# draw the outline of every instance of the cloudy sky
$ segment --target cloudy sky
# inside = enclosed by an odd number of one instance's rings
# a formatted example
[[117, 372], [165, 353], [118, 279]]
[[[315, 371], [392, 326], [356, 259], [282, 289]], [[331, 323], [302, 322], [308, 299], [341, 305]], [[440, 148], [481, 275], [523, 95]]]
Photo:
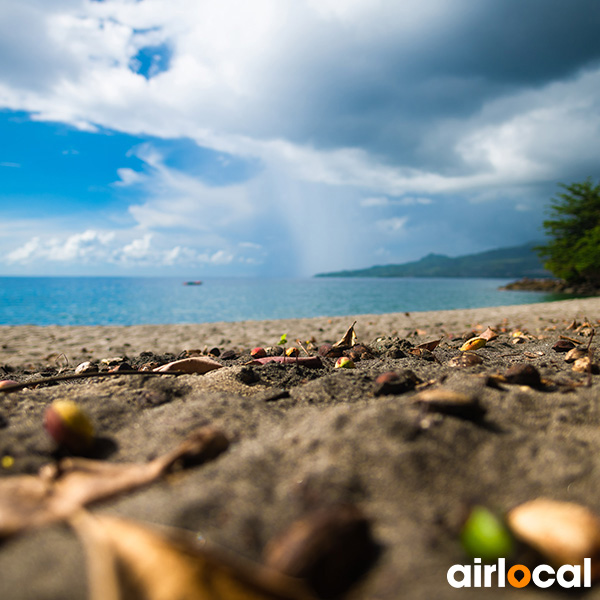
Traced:
[[459, 255], [541, 239], [544, 210], [560, 183], [600, 177], [600, 3], [595, 0], [112, 0], [22, 0], [0, 4], [0, 274], [116, 274], [214, 276], [306, 276], [318, 272], [414, 260], [430, 252]]

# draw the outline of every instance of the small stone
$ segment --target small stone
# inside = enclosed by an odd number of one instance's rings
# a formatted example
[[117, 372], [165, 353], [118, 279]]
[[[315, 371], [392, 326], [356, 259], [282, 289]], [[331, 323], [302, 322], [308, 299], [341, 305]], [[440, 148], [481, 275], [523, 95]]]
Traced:
[[300, 355], [300, 350], [296, 347], [290, 347], [285, 351], [285, 355], [289, 357], [296, 357]]
[[129, 372], [135, 370], [130, 364], [126, 362], [123, 362], [118, 365], [109, 369], [109, 372], [115, 373], [122, 372]]
[[525, 385], [536, 388], [541, 386], [541, 377], [537, 368], [530, 364], [515, 364], [508, 369], [504, 375], [504, 377], [507, 382], [512, 384]]
[[87, 361], [78, 365], [75, 370], [75, 374], [79, 374], [97, 372], [99, 370], [97, 365], [89, 361]]
[[448, 362], [448, 366], [455, 368], [466, 368], [475, 366], [479, 365], [483, 363], [483, 358], [477, 354], [469, 353], [465, 353], [451, 358]]
[[238, 357], [237, 356], [236, 352], [233, 350], [227, 350], [222, 353], [221, 358], [223, 360], [234, 360]]
[[446, 388], [439, 388], [427, 389], [419, 393], [412, 400], [437, 412], [469, 418], [480, 418], [485, 412], [478, 399], [474, 396], [459, 392]]
[[404, 370], [399, 373], [392, 371], [381, 374], [376, 378], [374, 396], [389, 395], [399, 395], [405, 393], [414, 389], [421, 381], [412, 370]]
[[100, 361], [102, 365], [110, 366], [115, 366], [125, 361], [125, 357], [108, 357], [110, 358], [105, 358]]
[[209, 354], [216, 357], [219, 357], [221, 353], [220, 349], [217, 347], [215, 347], [209, 350]]
[[600, 368], [598, 364], [593, 362], [592, 361], [589, 356], [585, 356], [585, 357], [577, 359], [573, 364], [572, 370], [576, 372], [599, 374], [600, 372]]
[[260, 381], [260, 376], [254, 370], [251, 366], [244, 366], [240, 371], [237, 376], [240, 381], [245, 384], [249, 385]]
[[287, 575], [307, 582], [319, 598], [336, 598], [344, 596], [346, 592], [377, 556], [378, 546], [372, 537], [370, 521], [355, 505], [342, 503], [321, 508], [292, 523], [290, 527], [268, 543], [264, 553], [264, 561], [267, 566]]
[[283, 348], [280, 346], [273, 346], [265, 348], [268, 357], [269, 356], [281, 356], [284, 352]]
[[250, 355], [254, 358], [263, 358], [267, 356], [267, 354], [266, 350], [262, 347], [256, 347], [251, 350]]

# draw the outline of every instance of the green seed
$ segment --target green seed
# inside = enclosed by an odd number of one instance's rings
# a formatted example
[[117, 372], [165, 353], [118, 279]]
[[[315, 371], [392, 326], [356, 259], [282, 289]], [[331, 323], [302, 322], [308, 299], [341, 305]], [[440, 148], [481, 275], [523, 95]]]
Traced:
[[485, 562], [493, 562], [500, 558], [509, 557], [513, 551], [513, 540], [510, 533], [500, 518], [483, 506], [474, 506], [469, 516], [463, 527], [461, 534], [461, 543], [466, 553], [473, 558], [480, 558]]

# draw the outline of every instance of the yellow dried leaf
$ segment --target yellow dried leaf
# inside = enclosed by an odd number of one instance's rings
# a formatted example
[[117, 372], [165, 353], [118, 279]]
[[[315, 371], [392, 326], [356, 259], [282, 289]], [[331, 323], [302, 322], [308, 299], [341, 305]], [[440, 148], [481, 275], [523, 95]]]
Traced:
[[90, 595], [90, 600], [210, 600], [220, 598], [230, 600], [315, 600], [302, 582], [261, 565], [226, 557], [219, 552], [198, 547], [187, 532], [164, 528], [160, 529], [132, 521], [105, 515], [93, 515], [82, 510], [70, 522], [82, 540], [87, 555]]
[[464, 352], [476, 350], [485, 346], [487, 342], [485, 338], [478, 336], [470, 339], [463, 344], [459, 349], [462, 352]]
[[348, 329], [342, 338], [337, 342], [333, 344], [333, 348], [348, 347], [352, 347], [356, 343], [357, 339], [356, 334], [354, 330], [354, 326], [356, 325], [356, 320]]

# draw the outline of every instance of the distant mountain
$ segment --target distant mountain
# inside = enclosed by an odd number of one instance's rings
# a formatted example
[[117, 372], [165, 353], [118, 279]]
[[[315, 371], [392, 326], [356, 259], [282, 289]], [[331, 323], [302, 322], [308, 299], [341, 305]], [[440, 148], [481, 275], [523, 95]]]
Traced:
[[501, 278], [540, 278], [553, 276], [544, 267], [533, 248], [536, 243], [529, 243], [521, 246], [497, 249], [475, 254], [453, 257], [432, 253], [417, 261], [401, 264], [394, 264], [372, 267], [364, 269], [317, 274], [316, 277], [478, 277]]

